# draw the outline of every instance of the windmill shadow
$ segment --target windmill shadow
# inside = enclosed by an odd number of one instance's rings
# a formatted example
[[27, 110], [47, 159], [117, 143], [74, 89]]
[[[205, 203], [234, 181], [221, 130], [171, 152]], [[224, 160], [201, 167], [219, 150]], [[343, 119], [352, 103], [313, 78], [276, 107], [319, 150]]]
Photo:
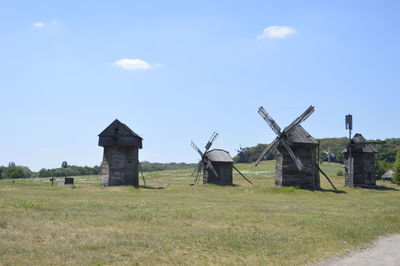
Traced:
[[399, 189], [385, 186], [376, 186], [372, 187], [365, 187], [363, 188], [373, 190], [388, 191], [400, 191]]
[[349, 193], [343, 190], [341, 190], [327, 189], [321, 188], [315, 191], [325, 192], [328, 192], [338, 194], [345, 194]]
[[147, 185], [140, 185], [139, 188], [153, 190], [161, 190], [166, 188], [163, 187], [158, 187]]

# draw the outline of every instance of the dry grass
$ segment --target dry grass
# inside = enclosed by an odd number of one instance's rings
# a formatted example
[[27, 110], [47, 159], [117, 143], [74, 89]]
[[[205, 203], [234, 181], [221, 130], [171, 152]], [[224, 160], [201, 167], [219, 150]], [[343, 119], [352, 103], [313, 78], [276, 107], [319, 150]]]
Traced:
[[[333, 177], [335, 184], [344, 193], [335, 193], [331, 191], [328, 183], [321, 179], [325, 191], [311, 191], [292, 188], [274, 188], [273, 183], [273, 162], [268, 162], [256, 168], [251, 165], [238, 165], [254, 182], [253, 187], [235, 174], [235, 183], [240, 186], [222, 187], [210, 185], [191, 186], [190, 170], [166, 171], [147, 173], [147, 180], [153, 189], [147, 188], [115, 187], [101, 188], [98, 184], [98, 177], [78, 177], [75, 190], [68, 186], [51, 187], [48, 179], [18, 180], [14, 184], [9, 180], [0, 180], [0, 265], [106, 265], [142, 264], [146, 265], [165, 264], [202, 265], [206, 264], [245, 265], [263, 264], [278, 265], [306, 264], [365, 245], [377, 237], [400, 231], [400, 193], [394, 185], [380, 183], [380, 189], [344, 189], [343, 178]], [[323, 164], [324, 169], [330, 174], [336, 173], [339, 166], [335, 164]]]

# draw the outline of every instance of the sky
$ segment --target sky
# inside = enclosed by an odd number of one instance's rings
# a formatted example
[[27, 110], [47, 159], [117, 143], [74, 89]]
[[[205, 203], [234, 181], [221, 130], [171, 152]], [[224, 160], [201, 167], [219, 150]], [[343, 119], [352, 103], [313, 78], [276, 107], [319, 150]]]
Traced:
[[102, 147], [97, 146], [99, 133], [117, 118], [143, 137], [143, 148], [140, 152], [140, 160], [155, 162], [196, 162], [199, 156], [190, 145], [191, 139], [202, 148], [214, 131], [221, 133], [212, 148], [227, 149], [233, 156], [239, 147], [271, 142], [276, 135], [256, 112], [262, 105], [283, 129], [310, 105], [316, 106], [314, 114], [301, 125], [315, 138], [347, 136], [344, 123], [344, 115], [353, 114], [354, 132], [359, 132], [369, 139], [399, 137], [400, 61], [400, 1], [250, 1], [49, 1], [1, 1], [0, 8], [0, 165], [7, 165], [10, 161], [27, 166], [36, 171], [42, 168], [60, 167], [62, 161], [77, 165], [99, 165], [102, 159]]

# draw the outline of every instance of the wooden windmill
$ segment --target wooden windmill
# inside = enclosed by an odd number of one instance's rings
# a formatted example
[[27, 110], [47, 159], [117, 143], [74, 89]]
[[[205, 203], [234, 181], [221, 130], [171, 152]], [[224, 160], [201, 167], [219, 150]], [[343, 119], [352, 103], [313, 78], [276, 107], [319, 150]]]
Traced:
[[375, 158], [378, 151], [374, 146], [374, 144], [381, 144], [385, 141], [368, 141], [364, 138], [362, 134], [356, 133], [353, 138], [351, 132], [353, 125], [352, 115], [348, 114], [345, 119], [346, 127], [349, 131], [349, 142], [347, 146], [343, 150], [345, 166], [345, 185], [348, 187], [372, 187], [376, 186], [376, 180], [375, 171], [376, 169]]
[[331, 184], [334, 187], [328, 177], [320, 169], [317, 162], [318, 158], [318, 150], [319, 144], [300, 124], [306, 120], [314, 111], [314, 107], [310, 106], [304, 112], [282, 131], [281, 129], [266, 111], [263, 107], [259, 108], [258, 112], [271, 128], [277, 136], [271, 144], [267, 146], [265, 150], [261, 153], [256, 162], [256, 167], [263, 158], [267, 158], [275, 149], [277, 150], [276, 159], [276, 178], [275, 182], [276, 186], [297, 186], [301, 188], [316, 189], [320, 188], [320, 183], [319, 172], [321, 171]]
[[192, 147], [198, 152], [201, 158], [197, 166], [192, 174], [192, 177], [196, 172], [196, 177], [194, 183], [198, 183], [200, 174], [203, 173], [203, 184], [208, 184], [208, 183], [220, 185], [233, 185], [233, 178], [232, 169], [234, 169], [246, 180], [250, 183], [252, 182], [244, 176], [233, 164], [233, 160], [228, 151], [220, 149], [216, 149], [210, 150], [211, 147], [218, 135], [218, 133], [214, 132], [205, 146], [205, 150], [203, 153], [192, 141], [191, 143]]
[[[98, 145], [104, 147], [103, 158], [101, 169], [101, 185], [108, 186], [131, 185], [137, 187], [139, 186], [138, 172], [140, 167], [139, 162], [139, 151], [142, 147], [142, 138], [130, 129], [128, 126], [116, 119], [105, 129], [99, 134], [99, 140]], [[144, 178], [142, 174], [143, 180], [144, 182]]]

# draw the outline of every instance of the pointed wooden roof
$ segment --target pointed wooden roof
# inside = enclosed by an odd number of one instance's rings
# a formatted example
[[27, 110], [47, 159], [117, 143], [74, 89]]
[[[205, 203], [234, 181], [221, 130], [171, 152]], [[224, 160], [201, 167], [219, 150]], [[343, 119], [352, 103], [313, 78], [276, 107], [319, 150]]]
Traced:
[[304, 129], [301, 125], [297, 125], [288, 133], [287, 134], [288, 138], [291, 139], [294, 143], [298, 143], [311, 144], [318, 145], [318, 142]]
[[[117, 119], [115, 119], [112, 123], [101, 132], [98, 136], [101, 137], [111, 136], [115, 136], [116, 134], [120, 136], [133, 136], [142, 139], [142, 137], [141, 137], [132, 130], [125, 124], [121, 122]], [[118, 129], [117, 131], [115, 130]]]
[[[374, 143], [369, 144], [367, 139], [364, 138], [362, 134], [358, 133], [356, 133], [352, 139], [351, 142], [351, 150], [352, 152], [371, 153], [377, 153], [378, 151], [373, 144]], [[348, 153], [349, 151], [349, 144], [347, 144], [347, 146], [343, 149], [343, 153]]]
[[378, 152], [376, 148], [375, 148], [373, 144], [367, 144], [368, 140], [364, 138], [362, 134], [358, 133], [354, 135], [354, 136], [352, 139], [352, 144], [354, 144], [356, 149], [354, 150], [359, 150], [366, 153], [376, 153]]
[[121, 122], [117, 118], [99, 134], [99, 141], [98, 146], [133, 146], [137, 147], [141, 149], [142, 147], [142, 138], [128, 127], [128, 126]]

